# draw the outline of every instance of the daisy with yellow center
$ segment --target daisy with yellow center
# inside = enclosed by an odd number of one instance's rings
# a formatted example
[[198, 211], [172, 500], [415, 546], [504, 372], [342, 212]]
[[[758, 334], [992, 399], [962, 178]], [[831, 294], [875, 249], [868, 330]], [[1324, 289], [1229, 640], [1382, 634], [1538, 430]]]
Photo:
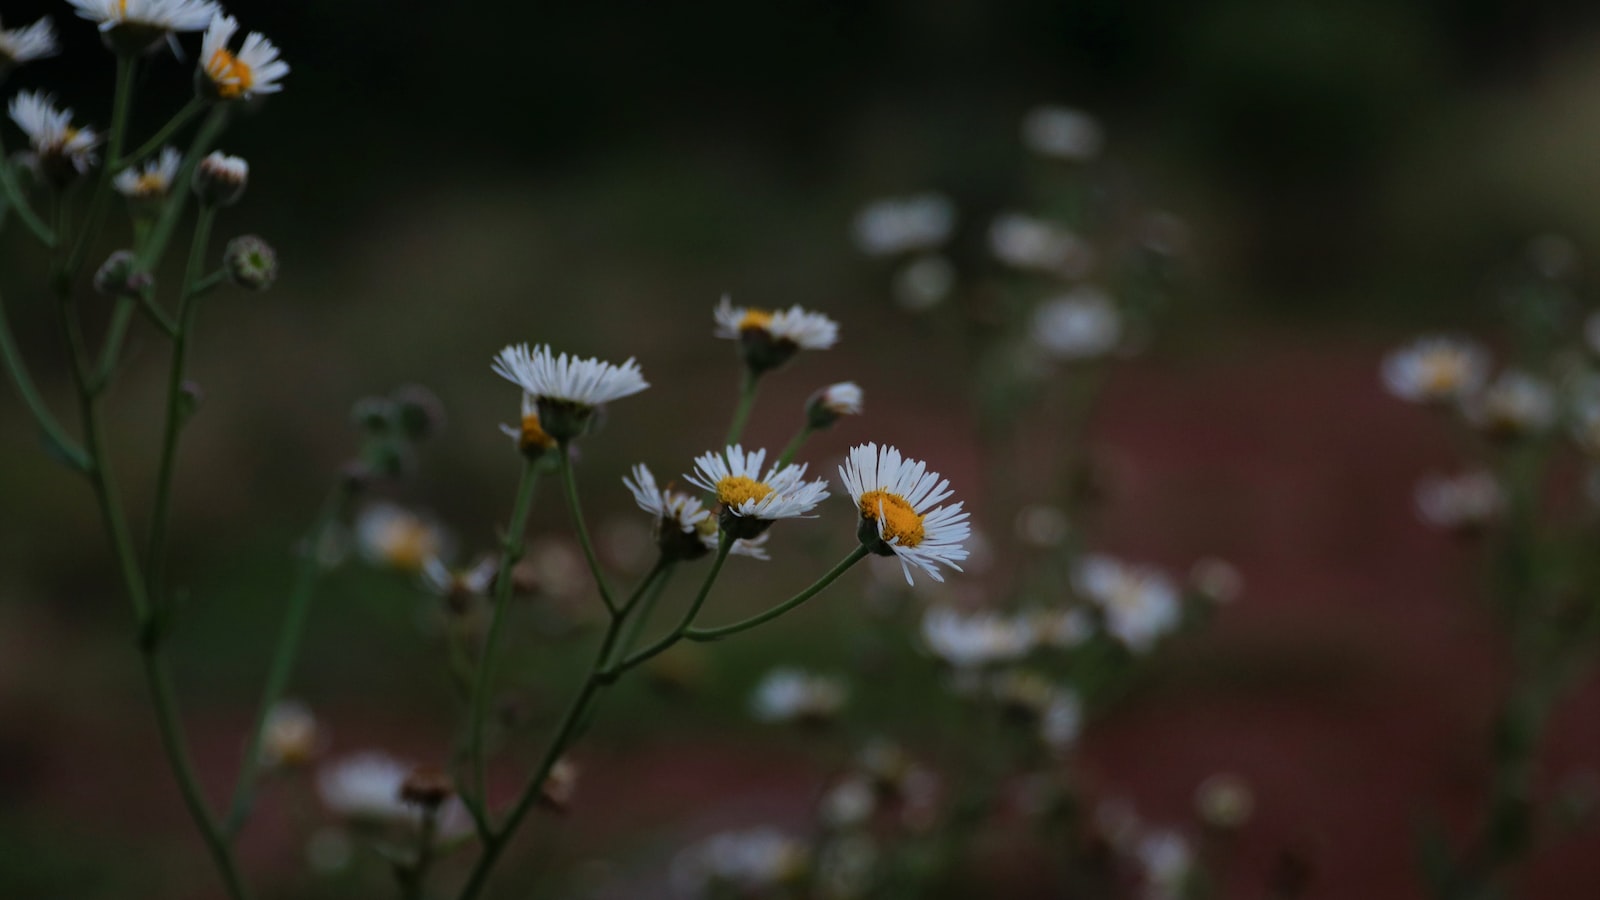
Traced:
[[411, 574], [423, 572], [429, 560], [442, 556], [447, 548], [447, 537], [438, 525], [414, 513], [390, 503], [378, 503], [366, 507], [358, 517], [355, 527], [357, 542], [362, 554], [371, 562]]
[[690, 482], [715, 494], [721, 507], [721, 526], [737, 538], [754, 538], [778, 519], [805, 517], [828, 493], [826, 480], [805, 481], [805, 464], [776, 466], [762, 472], [761, 467], [767, 454], [764, 449], [747, 452], [736, 444], [720, 452], [707, 453], [697, 459], [695, 472], [685, 476]]
[[203, 37], [201, 55], [201, 74], [218, 100], [248, 99], [259, 94], [275, 93], [281, 90], [279, 80], [289, 72], [289, 66], [279, 58], [279, 51], [269, 39], [256, 32], [249, 33], [236, 53], [229, 47], [238, 28], [238, 23], [233, 17], [218, 14], [211, 19]]
[[92, 128], [72, 126], [72, 109], [56, 109], [50, 96], [33, 91], [24, 91], [11, 98], [8, 109], [10, 117], [27, 136], [41, 171], [57, 185], [64, 185], [88, 170], [96, 161], [93, 149], [101, 139]]
[[171, 189], [181, 163], [181, 153], [171, 146], [162, 148], [158, 156], [141, 167], [132, 167], [119, 172], [114, 180], [115, 189], [130, 200], [141, 201], [157, 200], [166, 197]]
[[746, 364], [757, 373], [778, 367], [800, 350], [819, 350], [831, 348], [838, 340], [838, 324], [825, 315], [808, 311], [797, 305], [778, 311], [733, 306], [730, 299], [724, 296], [714, 312], [716, 336], [739, 341]]
[[1433, 403], [1463, 399], [1477, 391], [1486, 381], [1488, 370], [1488, 355], [1481, 347], [1470, 341], [1451, 337], [1434, 336], [1422, 338], [1389, 354], [1382, 363], [1382, 377], [1389, 391], [1401, 399], [1422, 403]]
[[619, 366], [595, 358], [583, 359], [563, 353], [557, 356], [547, 344], [533, 347], [524, 344], [505, 347], [495, 358], [492, 368], [495, 373], [518, 385], [534, 400], [542, 430], [560, 443], [582, 435], [595, 408], [615, 400], [641, 392], [649, 387], [636, 361], [632, 357]]
[[142, 53], [153, 49], [176, 32], [190, 32], [202, 30], [220, 13], [220, 7], [209, 0], [68, 0], [82, 18], [96, 23], [106, 43], [120, 53]]
[[541, 424], [536, 402], [530, 394], [524, 392], [522, 396], [521, 417], [518, 427], [502, 424], [500, 430], [513, 439], [520, 451], [525, 455], [531, 457], [538, 457], [557, 447], [557, 441], [544, 430]]
[[27, 26], [15, 29], [0, 28], [0, 77], [9, 69], [31, 61], [52, 56], [60, 52], [52, 22], [42, 18]]
[[910, 566], [915, 565], [937, 581], [944, 581], [936, 566], [942, 565], [961, 571], [957, 561], [967, 559], [968, 551], [962, 546], [970, 535], [969, 514], [963, 511], [963, 503], [937, 506], [954, 493], [938, 473], [928, 471], [924, 462], [904, 458], [896, 448], [869, 443], [852, 448], [845, 463], [839, 470], [844, 484], [860, 514], [859, 535], [864, 546], [880, 555], [898, 557], [908, 583], [913, 583]]
[[[655, 535], [658, 547], [668, 558], [685, 560], [698, 558], [716, 549], [720, 538], [718, 523], [699, 498], [670, 488], [660, 488], [650, 470], [643, 463], [633, 466], [631, 479], [625, 476], [622, 481], [632, 494], [640, 508], [656, 517]], [[736, 540], [730, 550], [730, 555], [740, 555], [762, 560], [770, 559], [764, 548], [767, 535], [755, 538]]]

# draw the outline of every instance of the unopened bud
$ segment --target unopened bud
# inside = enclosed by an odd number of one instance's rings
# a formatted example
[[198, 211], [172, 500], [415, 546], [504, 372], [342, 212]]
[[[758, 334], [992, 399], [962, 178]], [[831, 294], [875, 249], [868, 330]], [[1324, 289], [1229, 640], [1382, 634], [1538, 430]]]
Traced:
[[194, 178], [194, 188], [202, 203], [214, 207], [229, 206], [237, 202], [243, 194], [248, 181], [248, 163], [240, 157], [229, 156], [220, 152], [212, 152], [200, 162]]
[[245, 235], [233, 239], [227, 246], [224, 256], [224, 264], [231, 281], [238, 286], [255, 291], [265, 291], [274, 284], [278, 273], [278, 262], [276, 252], [273, 247], [260, 237], [253, 235]]
[[119, 250], [112, 253], [97, 271], [93, 280], [94, 287], [97, 292], [107, 296], [124, 297], [136, 296], [153, 284], [153, 279], [147, 272], [139, 271], [136, 254], [128, 250]]
[[863, 393], [861, 388], [853, 382], [844, 382], [831, 385], [814, 393], [807, 401], [806, 412], [808, 427], [814, 430], [826, 429], [836, 423], [843, 416], [861, 414], [863, 407]]
[[446, 420], [443, 404], [433, 392], [420, 385], [406, 385], [396, 390], [391, 396], [396, 421], [405, 436], [414, 441], [425, 439], [435, 434], [443, 428]]
[[449, 775], [442, 770], [434, 767], [421, 767], [412, 771], [401, 785], [401, 800], [430, 809], [436, 809], [454, 794], [454, 785]]

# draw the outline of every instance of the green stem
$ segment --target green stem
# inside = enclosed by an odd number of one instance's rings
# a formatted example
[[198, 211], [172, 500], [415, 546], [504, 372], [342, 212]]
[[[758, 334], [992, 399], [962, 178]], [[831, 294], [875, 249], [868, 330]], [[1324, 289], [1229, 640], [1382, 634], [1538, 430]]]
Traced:
[[694, 641], [715, 641], [763, 624], [782, 615], [805, 602], [828, 586], [850, 568], [865, 557], [869, 551], [864, 545], [859, 545], [831, 570], [810, 586], [786, 601], [760, 614], [730, 625], [709, 629], [687, 628], [682, 636]]
[[[139, 292], [138, 299], [139, 308], [146, 316], [154, 324], [166, 335], [170, 338], [176, 337], [180, 325], [155, 301], [153, 290], [148, 288]], [[197, 290], [196, 295], [200, 296], [203, 292]]]
[[127, 331], [137, 307], [137, 301], [133, 298], [124, 296], [117, 299], [90, 389], [93, 394], [101, 394], [110, 382], [119, 359]]
[[90, 464], [89, 459], [83, 448], [68, 435], [53, 415], [39, 393], [12, 334], [2, 301], [0, 301], [0, 353], [17, 391], [54, 452], [77, 470], [88, 473]]
[[157, 595], [162, 591], [169, 529], [173, 481], [179, 437], [187, 415], [183, 395], [183, 387], [189, 343], [199, 305], [192, 291], [207, 252], [210, 234], [216, 214], [215, 207], [202, 205], [196, 224], [178, 312], [178, 328], [174, 338], [167, 390], [165, 426], [159, 464], [147, 559], [150, 594]]
[[782, 468], [791, 463], [815, 429], [808, 424], [798, 431], [785, 448], [775, 464], [775, 468]]
[[151, 269], [162, 257], [190, 192], [194, 174], [202, 156], [206, 154], [226, 126], [228, 117], [228, 106], [220, 105], [215, 107], [197, 132], [174, 180], [169, 194], [159, 216], [139, 249], [138, 262], [143, 269]]
[[56, 234], [33, 210], [16, 182], [13, 170], [2, 141], [0, 143], [0, 187], [10, 205], [24, 224], [46, 248], [54, 249], [56, 245]]
[[743, 373], [740, 390], [740, 394], [724, 446], [736, 446], [742, 435], [756, 397], [760, 375], [747, 366]]
[[523, 464], [510, 521], [503, 540], [500, 563], [494, 583], [492, 616], [472, 691], [469, 738], [469, 756], [472, 775], [472, 795], [481, 816], [476, 816], [481, 831], [487, 832], [492, 824], [489, 819], [486, 780], [486, 756], [484, 748], [484, 729], [494, 660], [514, 583], [513, 569], [523, 553], [525, 531], [540, 470], [534, 460], [528, 458]]
[[676, 563], [670, 563], [663, 570], [660, 575], [650, 586], [636, 612], [628, 617], [614, 657], [624, 656], [632, 651], [640, 635], [652, 616], [658, 601], [676, 569]]
[[[154, 135], [130, 154], [113, 158], [112, 166], [119, 171], [139, 163], [159, 150], [170, 141], [173, 135], [203, 110], [207, 104], [196, 95], [183, 107]], [[177, 190], [179, 185], [175, 184], [172, 189]]]
[[605, 677], [612, 679], [660, 654], [673, 646], [690, 630], [722, 568], [734, 543], [734, 538], [725, 530], [721, 537], [716, 557], [694, 600], [677, 626], [664, 636], [645, 648], [624, 658], [623, 662], [611, 666], [604, 671]]
[[65, 270], [69, 278], [74, 276], [81, 266], [90, 246], [98, 235], [115, 174], [118, 168], [114, 163], [119, 156], [126, 133], [138, 58], [135, 54], [118, 53], [117, 69], [112, 118], [108, 139], [106, 159], [102, 167], [91, 198], [83, 229], [78, 235], [67, 258]]
[[349, 483], [342, 482], [330, 494], [306, 536], [292, 585], [283, 621], [272, 658], [224, 826], [226, 834], [235, 835], [241, 830], [252, 807], [268, 717], [283, 697], [298, 655], [315, 587], [322, 568], [319, 552], [328, 531], [340, 517], [351, 496]]
[[560, 457], [560, 466], [567, 502], [579, 542], [604, 604], [613, 618], [619, 617], [619, 611], [601, 568], [583, 517], [578, 495], [569, 446], [564, 442], [558, 449]]
[[415, 858], [410, 864], [399, 868], [398, 873], [401, 886], [401, 900], [420, 900], [424, 895], [423, 888], [434, 857], [434, 846], [436, 841], [438, 812], [437, 808], [429, 808], [424, 811], [418, 835], [418, 843]]

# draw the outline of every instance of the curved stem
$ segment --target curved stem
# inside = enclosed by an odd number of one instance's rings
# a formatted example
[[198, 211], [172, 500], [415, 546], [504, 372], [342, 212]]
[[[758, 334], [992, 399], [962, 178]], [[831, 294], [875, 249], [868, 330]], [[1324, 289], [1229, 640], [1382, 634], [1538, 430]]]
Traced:
[[567, 503], [579, 541], [603, 602], [613, 618], [619, 617], [619, 611], [601, 568], [582, 514], [572, 465], [570, 449], [564, 442], [558, 449], [560, 456], [560, 466]]
[[846, 571], [866, 556], [869, 552], [865, 546], [859, 545], [831, 570], [810, 586], [788, 600], [760, 614], [730, 625], [709, 629], [687, 628], [682, 636], [694, 641], [715, 641], [763, 624], [782, 615], [805, 602], [827, 587]]
[[525, 531], [540, 470], [534, 460], [528, 458], [523, 464], [510, 521], [503, 540], [500, 564], [495, 578], [492, 616], [473, 684], [469, 730], [469, 755], [472, 777], [472, 796], [481, 815], [474, 817], [482, 831], [487, 832], [492, 824], [489, 818], [486, 782], [486, 755], [484, 749], [484, 727], [494, 660], [513, 587], [513, 569], [522, 555]]
[[115, 371], [132, 317], [137, 308], [137, 301], [133, 298], [124, 296], [117, 299], [101, 352], [90, 387], [91, 392], [95, 394], [102, 393], [108, 385]]
[[2, 301], [0, 301], [0, 353], [18, 393], [55, 453], [76, 469], [85, 473], [89, 472], [90, 461], [83, 448], [69, 436], [53, 415], [38, 391], [12, 334]]
[[198, 308], [192, 289], [203, 264], [216, 211], [214, 207], [202, 206], [196, 224], [178, 312], [178, 329], [173, 339], [172, 357], [167, 388], [165, 425], [159, 465], [146, 564], [150, 594], [158, 596], [163, 586], [173, 482], [179, 437], [187, 416], [183, 394], [188, 346]]
[[775, 464], [775, 468], [781, 468], [791, 463], [814, 430], [808, 423], [798, 431], [785, 448]]
[[741, 383], [740, 394], [724, 446], [734, 446], [739, 442], [753, 406], [759, 384], [760, 375], [746, 366]]
[[0, 189], [4, 194], [10, 206], [37, 240], [47, 248], [53, 249], [56, 244], [56, 233], [33, 211], [16, 180], [2, 141], [0, 143]]
[[200, 159], [210, 148], [226, 126], [228, 117], [228, 105], [216, 106], [197, 132], [173, 182], [173, 188], [169, 194], [159, 216], [146, 235], [138, 251], [138, 263], [145, 269], [153, 268], [162, 257], [190, 192], [189, 188]]
[[196, 95], [183, 107], [154, 135], [132, 152], [124, 156], [114, 158], [111, 164], [113, 168], [120, 170], [137, 164], [156, 152], [165, 144], [170, 141], [173, 135], [205, 108], [206, 103]]
[[351, 496], [351, 486], [342, 481], [326, 500], [305, 538], [280, 632], [270, 665], [224, 826], [225, 833], [233, 836], [241, 830], [250, 811], [256, 786], [267, 719], [271, 711], [282, 699], [297, 657], [316, 583], [323, 569], [318, 555], [324, 537], [341, 515]]
[[116, 80], [112, 118], [108, 139], [106, 157], [89, 203], [88, 214], [67, 258], [65, 270], [69, 277], [78, 271], [89, 248], [98, 235], [103, 218], [106, 203], [118, 167], [114, 163], [119, 156], [126, 133], [138, 58], [135, 54], [118, 53]]
[[633, 649], [641, 632], [647, 625], [659, 600], [677, 567], [674, 562], [667, 564], [645, 594], [636, 612], [629, 616], [612, 658], [624, 657]]
[[676, 644], [689, 630], [702, 607], [726, 560], [734, 542], [734, 538], [724, 530], [721, 537], [716, 557], [696, 597], [677, 626], [664, 636], [642, 650], [628, 656], [620, 663], [609, 667], [604, 673], [607, 678], [614, 678], [660, 654]]

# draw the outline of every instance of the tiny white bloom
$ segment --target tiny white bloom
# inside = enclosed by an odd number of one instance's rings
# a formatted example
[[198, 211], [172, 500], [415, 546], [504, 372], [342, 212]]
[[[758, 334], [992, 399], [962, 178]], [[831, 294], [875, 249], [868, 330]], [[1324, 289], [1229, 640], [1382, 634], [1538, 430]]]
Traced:
[[1543, 432], [1553, 424], [1556, 416], [1555, 391], [1543, 380], [1520, 370], [1507, 370], [1490, 383], [1482, 392], [1463, 401], [1463, 411], [1470, 422], [1494, 437], [1511, 438]]
[[858, 774], [852, 774], [841, 779], [827, 790], [819, 804], [821, 818], [830, 826], [836, 828], [848, 828], [863, 824], [870, 819], [877, 806], [877, 799], [870, 780]]
[[746, 332], [763, 332], [775, 342], [794, 345], [800, 349], [815, 350], [829, 349], [837, 342], [838, 324], [824, 314], [808, 311], [796, 304], [785, 310], [769, 311], [751, 307], [735, 307], [725, 295], [714, 312], [717, 338], [741, 339]]
[[1471, 531], [1485, 527], [1499, 517], [1505, 502], [1502, 490], [1495, 476], [1487, 470], [1474, 470], [1455, 476], [1430, 475], [1420, 480], [1415, 489], [1414, 498], [1418, 515], [1424, 523], [1441, 528], [1459, 531]]
[[1038, 639], [1036, 628], [1029, 618], [1021, 616], [1009, 617], [990, 612], [963, 614], [947, 607], [930, 607], [921, 619], [921, 637], [926, 648], [939, 659], [958, 669], [975, 669], [1021, 659], [1033, 649]]
[[1076, 743], [1082, 730], [1083, 718], [1082, 702], [1077, 693], [1067, 689], [1058, 689], [1042, 713], [1039, 728], [1040, 737], [1047, 746], [1058, 751], [1066, 750]]
[[837, 415], [861, 415], [863, 408], [864, 392], [855, 382], [841, 382], [829, 386], [823, 390], [819, 399], [820, 404]]
[[114, 187], [119, 193], [131, 199], [158, 199], [166, 196], [171, 190], [181, 162], [181, 154], [174, 147], [162, 147], [158, 156], [139, 167], [130, 167], [118, 173], [114, 180]]
[[1144, 896], [1149, 900], [1179, 900], [1184, 896], [1185, 888], [1194, 864], [1194, 853], [1189, 843], [1182, 835], [1170, 830], [1157, 830], [1144, 835], [1137, 844], [1135, 854], [1143, 870], [1145, 889]]
[[60, 51], [52, 21], [47, 18], [42, 18], [29, 25], [14, 29], [0, 28], [0, 76], [6, 69], [35, 60], [56, 55]]
[[556, 357], [548, 345], [539, 345], [530, 350], [527, 344], [507, 346], [497, 355], [492, 368], [495, 373], [517, 384], [537, 401], [550, 401], [590, 408], [641, 392], [649, 387], [636, 361], [632, 357], [619, 366], [595, 358], [583, 359], [563, 353]]
[[672, 880], [678, 891], [693, 896], [721, 896], [729, 891], [738, 896], [763, 896], [769, 891], [798, 881], [810, 867], [810, 850], [804, 841], [768, 826], [745, 830], [719, 833], [679, 854], [672, 864]]
[[442, 528], [432, 521], [391, 503], [377, 502], [367, 506], [358, 514], [355, 525], [356, 542], [364, 557], [370, 562], [410, 573], [421, 573], [429, 560], [446, 554], [449, 540]]
[[697, 457], [695, 472], [685, 476], [690, 482], [715, 494], [725, 510], [735, 516], [768, 522], [786, 518], [805, 517], [823, 499], [829, 496], [826, 480], [805, 481], [806, 464], [793, 464], [761, 470], [766, 454], [764, 449], [747, 451], [736, 445]]
[[221, 10], [217, 4], [208, 0], [67, 0], [77, 10], [80, 17], [98, 24], [100, 31], [107, 32], [124, 27], [157, 32], [192, 32], [205, 28]]
[[1081, 286], [1043, 303], [1033, 313], [1030, 335], [1035, 344], [1057, 359], [1072, 361], [1101, 357], [1115, 349], [1122, 338], [1122, 318], [1112, 298], [1102, 290], [1088, 286]]
[[[327, 762], [318, 769], [316, 781], [317, 791], [324, 805], [333, 813], [352, 820], [395, 824], [418, 828], [422, 824], [423, 812], [418, 805], [406, 802], [402, 796], [402, 788], [415, 768], [381, 751], [366, 751]], [[465, 834], [472, 826], [459, 797], [451, 797], [437, 812], [437, 838], [447, 840]]]
[[1489, 362], [1487, 353], [1477, 344], [1463, 339], [1440, 336], [1422, 337], [1406, 346], [1393, 351], [1384, 358], [1381, 369], [1383, 380], [1391, 393], [1402, 399], [1414, 402], [1438, 402], [1463, 399], [1482, 386], [1487, 376]]
[[1079, 110], [1055, 106], [1033, 108], [1025, 117], [1022, 124], [1022, 134], [1024, 145], [1033, 152], [1046, 157], [1078, 162], [1090, 160], [1100, 154], [1104, 141], [1104, 133], [1098, 121], [1090, 115]]
[[96, 160], [93, 149], [101, 139], [92, 128], [72, 126], [72, 110], [55, 108], [52, 96], [33, 91], [23, 91], [13, 97], [8, 106], [9, 116], [25, 134], [41, 163], [52, 166], [58, 165], [80, 174], [88, 170]]
[[992, 222], [989, 234], [990, 251], [1002, 262], [1020, 269], [1039, 271], [1069, 278], [1080, 278], [1093, 267], [1094, 253], [1088, 243], [1075, 234], [1044, 220], [1017, 213], [1004, 213]]
[[908, 583], [913, 583], [910, 566], [915, 565], [937, 581], [944, 581], [937, 567], [941, 565], [960, 571], [958, 563], [969, 555], [963, 545], [971, 530], [961, 501], [945, 506], [936, 506], [952, 495], [948, 481], [928, 470], [925, 462], [904, 458], [896, 448], [869, 443], [851, 448], [845, 464], [839, 468], [841, 479], [864, 523], [875, 527], [877, 539], [872, 548], [877, 554], [898, 556]]
[[250, 32], [236, 52], [229, 47], [238, 28], [237, 20], [219, 12], [208, 20], [201, 47], [201, 68], [218, 97], [222, 99], [248, 99], [252, 96], [278, 92], [283, 88], [278, 82], [291, 70], [281, 59], [279, 50], [269, 39], [257, 32]]
[[809, 722], [824, 721], [836, 715], [845, 703], [848, 691], [845, 684], [839, 679], [807, 672], [798, 668], [782, 667], [770, 670], [757, 686], [751, 700], [751, 711], [758, 720], [772, 722], [804, 721]]
[[904, 264], [894, 274], [891, 289], [894, 298], [900, 307], [911, 312], [921, 312], [930, 310], [946, 300], [954, 290], [957, 280], [957, 270], [953, 263], [942, 255], [930, 254], [920, 256]]
[[459, 570], [450, 568], [438, 556], [429, 556], [424, 561], [421, 569], [422, 585], [437, 595], [455, 601], [461, 601], [474, 597], [483, 597], [488, 595], [498, 574], [499, 560], [491, 556], [485, 556], [468, 568]]
[[948, 240], [954, 228], [956, 218], [954, 205], [945, 196], [935, 193], [924, 193], [902, 198], [889, 198], [873, 202], [858, 213], [853, 224], [853, 232], [857, 246], [864, 253], [875, 256], [886, 256], [938, 247]]
[[263, 724], [261, 759], [263, 765], [274, 767], [305, 764], [315, 756], [320, 738], [317, 720], [308, 707], [302, 703], [291, 700], [284, 700], [275, 704], [269, 711]]
[[1128, 565], [1107, 556], [1090, 554], [1081, 560], [1073, 573], [1074, 588], [1101, 608], [1107, 631], [1135, 652], [1146, 652], [1161, 638], [1179, 626], [1182, 611], [1178, 591], [1165, 574], [1151, 567]]

